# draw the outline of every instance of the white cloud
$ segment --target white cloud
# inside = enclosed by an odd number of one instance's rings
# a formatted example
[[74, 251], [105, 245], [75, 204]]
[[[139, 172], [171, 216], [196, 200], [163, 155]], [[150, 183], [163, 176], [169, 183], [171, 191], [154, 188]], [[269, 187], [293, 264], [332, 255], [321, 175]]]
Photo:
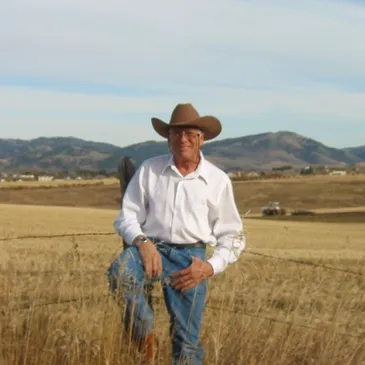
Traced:
[[193, 87], [182, 89], [179, 95], [169, 96], [140, 97], [101, 95], [92, 95], [28, 89], [0, 87], [0, 115], [20, 114], [57, 116], [62, 115], [76, 115], [95, 118], [136, 114], [143, 114], [153, 116], [162, 116], [167, 118], [169, 113], [176, 103], [190, 101], [197, 105], [202, 114], [215, 114], [226, 118], [252, 117], [272, 114], [279, 111], [292, 116], [296, 114], [309, 119], [313, 116], [331, 118], [343, 118], [350, 122], [357, 123], [362, 122], [365, 114], [365, 92], [359, 93], [321, 89], [315, 90], [305, 89], [294, 91], [256, 91], [231, 88], [217, 88]]
[[[191, 0], [138, 0], [134, 1], [58, 0], [15, 1], [0, 2], [0, 116], [0, 126], [9, 120], [19, 126], [27, 120], [42, 128], [35, 120], [51, 116], [57, 119], [57, 133], [72, 135], [71, 124], [85, 130], [83, 118], [93, 117], [102, 126], [105, 119], [118, 117], [122, 124], [128, 123], [132, 114], [155, 115], [167, 118], [173, 105], [180, 101], [193, 101], [203, 113], [213, 113], [225, 118], [259, 118], [271, 125], [272, 115], [279, 114], [291, 122], [294, 131], [297, 116], [327, 123], [335, 119], [359, 126], [365, 115], [365, 33], [365, 7], [349, 1], [332, 1], [310, 0], [299, 2], [287, 1]], [[76, 93], [72, 88], [57, 92], [58, 81], [83, 82], [117, 85], [125, 89], [124, 95]], [[11, 79], [48, 80], [51, 86], [39, 89], [26, 82], [21, 86], [1, 85], [1, 80], [4, 76]], [[128, 87], [140, 90], [154, 90], [153, 96], [128, 94]]]
[[30, 2], [8, 2], [3, 6], [0, 44], [5, 50], [0, 65], [0, 70], [9, 74], [19, 74], [112, 83], [131, 83], [145, 86], [151, 82], [164, 84], [183, 83], [187, 81], [206, 82], [213, 79], [244, 82], [247, 73], [256, 73], [252, 68], [257, 64], [257, 74], [263, 68], [284, 74], [287, 67], [291, 73], [306, 68], [320, 68], [325, 72], [333, 71], [349, 74], [360, 74], [364, 78], [365, 42], [360, 41], [365, 35], [365, 8], [339, 2], [307, 1], [300, 7], [288, 1], [276, 2], [263, 1], [259, 2], [214, 0], [136, 1], [53, 1], [37, 0]]
[[117, 96], [103, 95], [92, 95], [73, 93], [65, 93], [53, 91], [35, 90], [27, 88], [20, 88], [10, 87], [0, 88], [0, 109], [4, 113], [10, 113], [14, 111], [21, 113], [38, 114], [49, 114], [54, 115], [58, 113], [75, 114], [83, 113], [87, 114], [100, 113], [127, 113], [150, 112], [162, 112], [166, 106], [174, 102], [172, 98], [142, 97]]
[[75, 116], [69, 116], [29, 115], [6, 115], [6, 130], [2, 133], [1, 138], [10, 138], [31, 139], [41, 137], [74, 137], [81, 138], [86, 140], [111, 143], [118, 146], [126, 146], [143, 141], [150, 140], [163, 141], [152, 128], [150, 121], [145, 116], [138, 117], [134, 116], [130, 117], [121, 116], [118, 122], [109, 120], [106, 118], [95, 119]]

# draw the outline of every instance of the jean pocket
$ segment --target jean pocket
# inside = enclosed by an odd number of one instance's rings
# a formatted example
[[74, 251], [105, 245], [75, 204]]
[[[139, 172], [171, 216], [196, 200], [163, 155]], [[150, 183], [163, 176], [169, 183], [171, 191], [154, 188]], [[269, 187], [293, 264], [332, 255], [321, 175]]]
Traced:
[[192, 249], [187, 249], [189, 255], [191, 260], [192, 260], [192, 257], [196, 257], [203, 261], [205, 261], [206, 257], [206, 249], [202, 248], [190, 248]]

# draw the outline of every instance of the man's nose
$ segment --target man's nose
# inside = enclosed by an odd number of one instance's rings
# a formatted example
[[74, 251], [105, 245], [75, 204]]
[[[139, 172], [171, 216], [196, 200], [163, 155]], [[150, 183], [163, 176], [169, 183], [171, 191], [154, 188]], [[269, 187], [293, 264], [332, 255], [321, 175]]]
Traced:
[[188, 138], [186, 133], [184, 132], [186, 131], [182, 131], [181, 135], [181, 139], [179, 140], [184, 141], [188, 141]]

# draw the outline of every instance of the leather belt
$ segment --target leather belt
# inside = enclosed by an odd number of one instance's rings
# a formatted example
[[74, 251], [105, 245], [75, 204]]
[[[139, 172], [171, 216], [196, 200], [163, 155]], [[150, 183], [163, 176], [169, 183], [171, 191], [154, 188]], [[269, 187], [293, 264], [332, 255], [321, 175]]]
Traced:
[[165, 244], [168, 246], [178, 249], [185, 249], [185, 248], [189, 249], [198, 248], [206, 248], [206, 244], [204, 242], [200, 241], [193, 243], [172, 243], [157, 239], [158, 238], [149, 237], [150, 240], [155, 243], [160, 243]]
[[182, 249], [187, 248], [187, 249], [200, 248], [206, 248], [206, 244], [202, 243], [204, 242], [199, 241], [199, 242], [189, 244], [187, 243], [180, 243], [182, 244], [173, 243], [161, 242], [171, 247], [178, 249]]

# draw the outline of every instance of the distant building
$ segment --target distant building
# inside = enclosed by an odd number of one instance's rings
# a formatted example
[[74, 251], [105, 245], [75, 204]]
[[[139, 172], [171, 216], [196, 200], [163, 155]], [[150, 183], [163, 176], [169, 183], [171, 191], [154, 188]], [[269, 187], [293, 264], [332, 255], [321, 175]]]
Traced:
[[54, 177], [52, 176], [39, 176], [38, 179], [38, 181], [53, 181], [54, 179]]
[[35, 180], [35, 176], [32, 174], [21, 174], [23, 175], [19, 175], [18, 178], [20, 181], [27, 180]]
[[230, 178], [239, 176], [241, 175], [237, 172], [232, 171], [228, 173], [228, 175]]
[[343, 170], [335, 170], [333, 171], [332, 171], [328, 174], [333, 175], [338, 175], [342, 176], [347, 174], [347, 172]]

